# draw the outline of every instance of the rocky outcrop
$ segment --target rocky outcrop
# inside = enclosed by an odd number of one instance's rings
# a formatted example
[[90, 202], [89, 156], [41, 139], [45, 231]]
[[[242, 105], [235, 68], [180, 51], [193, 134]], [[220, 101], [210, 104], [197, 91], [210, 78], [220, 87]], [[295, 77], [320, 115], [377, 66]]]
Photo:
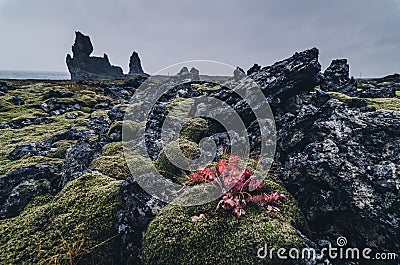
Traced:
[[196, 81], [200, 80], [200, 74], [199, 70], [194, 67], [191, 68], [189, 72], [189, 70], [185, 65], [177, 74], [174, 78], [175, 80], [179, 80], [183, 82], [186, 81]]
[[353, 77], [349, 78], [349, 66], [346, 59], [336, 59], [338, 60], [333, 60], [331, 64], [322, 75], [321, 80], [320, 88], [325, 91], [330, 91], [343, 93], [348, 94], [355, 91], [357, 87], [357, 83]]
[[[278, 139], [273, 173], [282, 180], [288, 190], [295, 196], [307, 218], [316, 241], [323, 240], [334, 243], [339, 235], [347, 237], [351, 246], [370, 247], [376, 250], [398, 252], [400, 247], [396, 232], [399, 227], [398, 220], [400, 173], [399, 161], [400, 139], [399, 133], [400, 115], [389, 111], [375, 111], [365, 106], [366, 101], [359, 101], [357, 106], [349, 107], [323, 91], [315, 88], [320, 82], [320, 65], [318, 59], [319, 51], [314, 48], [294, 55], [290, 58], [253, 72], [250, 77], [258, 83], [267, 99], [274, 113]], [[216, 91], [204, 91], [188, 85], [182, 85], [168, 91], [153, 109], [153, 113], [149, 116], [148, 135], [150, 157], [157, 159], [158, 151], [155, 143], [160, 142], [159, 129], [165, 118], [168, 104], [178, 95], [183, 98], [207, 95], [225, 101], [235, 109], [247, 126], [254, 156], [257, 151], [259, 130], [254, 116], [244, 100], [234, 95], [231, 90], [222, 88]], [[325, 84], [332, 86], [333, 91], [338, 86], [355, 88], [354, 81], [348, 77], [347, 67], [343, 67], [345, 79], [325, 79]], [[218, 130], [210, 133], [222, 137], [220, 141], [214, 138], [216, 143], [226, 144], [226, 135]], [[198, 112], [201, 105], [195, 105], [191, 111]], [[333, 63], [344, 66], [344, 60]], [[189, 72], [185, 68], [182, 73]]]
[[261, 70], [261, 66], [255, 63], [247, 72], [247, 75], [251, 75], [253, 73], [257, 72]]
[[400, 91], [400, 75], [396, 74], [388, 76], [382, 78], [370, 79], [360, 80], [358, 90], [353, 93], [352, 92], [352, 96], [364, 98], [392, 98], [396, 97], [396, 91]]
[[237, 81], [238, 81], [246, 76], [246, 75], [243, 69], [239, 67], [237, 67], [234, 71], [234, 80]]
[[378, 84], [376, 85], [370, 85], [362, 88], [362, 89], [355, 91], [352, 93], [350, 93], [351, 96], [363, 98], [392, 98], [396, 97], [396, 90], [400, 90], [400, 85], [394, 84]]
[[53, 165], [35, 166], [31, 166], [23, 167], [15, 170], [12, 172], [0, 178], [0, 219], [15, 217], [23, 210], [27, 203], [31, 201], [35, 196], [47, 194], [54, 194], [59, 191], [60, 175], [60, 167]]
[[[317, 50], [305, 52], [253, 74], [251, 77], [262, 86], [267, 97], [275, 90], [285, 92], [273, 95], [276, 103], [272, 103], [278, 131], [278, 139], [276, 159], [278, 176], [298, 200], [313, 231], [319, 239], [325, 238], [334, 242], [339, 235], [348, 237], [350, 245], [361, 247], [367, 246], [384, 251], [388, 250], [398, 252], [400, 248], [400, 243], [395, 235], [399, 227], [397, 210], [400, 205], [399, 195], [400, 175], [399, 157], [400, 143], [399, 129], [400, 115], [389, 111], [365, 112], [348, 108], [345, 104], [332, 99], [328, 94], [314, 89], [317, 84], [318, 70]], [[324, 89], [330, 86], [329, 90], [341, 91], [354, 88], [354, 82], [348, 78], [345, 60], [334, 62], [332, 67], [324, 75]], [[336, 72], [341, 74], [337, 79], [329, 77]], [[282, 82], [265, 82], [273, 78]], [[291, 75], [302, 78], [290, 78]], [[289, 70], [279, 67], [286, 66]]]
[[91, 57], [90, 55], [93, 51], [93, 46], [89, 37], [90, 36], [86, 36], [79, 32], [75, 32], [76, 36], [75, 42], [72, 47], [73, 57], [69, 53], [67, 56], [66, 61], [72, 80], [83, 80], [100, 78], [101, 79], [109, 79], [119, 78], [123, 76], [123, 72], [121, 67], [111, 65], [108, 58], [108, 57], [105, 53], [103, 57]]
[[130, 75], [134, 74], [141, 75], [145, 74], [143, 70], [141, 65], [141, 61], [137, 52], [134, 51], [131, 56], [130, 58], [129, 69], [129, 73]]

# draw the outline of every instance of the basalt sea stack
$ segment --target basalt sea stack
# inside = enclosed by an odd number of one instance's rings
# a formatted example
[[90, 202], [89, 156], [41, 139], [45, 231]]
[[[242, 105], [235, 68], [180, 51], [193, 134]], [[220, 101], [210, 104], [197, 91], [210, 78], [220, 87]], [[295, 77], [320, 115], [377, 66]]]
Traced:
[[91, 42], [90, 37], [84, 35], [79, 31], [74, 33], [76, 34], [75, 42], [72, 47], [73, 58], [69, 53], [66, 58], [66, 61], [72, 80], [85, 80], [89, 79], [98, 78], [110, 79], [123, 77], [123, 71], [121, 67], [111, 65], [108, 58], [107, 54], [104, 54], [103, 57], [95, 57], [90, 55], [93, 51], [93, 46]]

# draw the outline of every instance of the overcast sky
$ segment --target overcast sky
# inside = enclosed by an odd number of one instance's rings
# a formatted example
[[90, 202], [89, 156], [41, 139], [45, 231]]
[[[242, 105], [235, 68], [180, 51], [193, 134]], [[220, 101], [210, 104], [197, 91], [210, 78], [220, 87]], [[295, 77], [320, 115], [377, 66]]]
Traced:
[[333, 58], [345, 58], [349, 60], [352, 74], [358, 78], [362, 72], [363, 77], [381, 76], [400, 71], [400, 0], [291, 0], [254, 0], [248, 1], [218, 0], [208, 1], [172, 0], [115, 0], [109, 1], [89, 0], [0, 0], [0, 70], [47, 70], [66, 71], [65, 56], [70, 53], [74, 38], [74, 31], [78, 30], [90, 36], [94, 47], [94, 55], [108, 54], [112, 64], [121, 65], [127, 72], [130, 55], [134, 49], [139, 53], [145, 71], [151, 74], [169, 65], [183, 61], [201, 59], [220, 61], [234, 66], [239, 65], [247, 69], [255, 62], [264, 65], [289, 57], [292, 53], [313, 47], [320, 48], [320, 62], [325, 69]]

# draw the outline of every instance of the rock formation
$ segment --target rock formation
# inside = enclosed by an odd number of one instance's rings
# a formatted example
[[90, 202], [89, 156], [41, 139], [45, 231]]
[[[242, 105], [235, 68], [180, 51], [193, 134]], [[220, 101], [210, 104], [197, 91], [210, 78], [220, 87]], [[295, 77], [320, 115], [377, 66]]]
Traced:
[[110, 79], [119, 78], [123, 76], [123, 72], [121, 67], [111, 65], [108, 58], [108, 57], [105, 53], [103, 57], [91, 57], [90, 55], [93, 51], [93, 46], [89, 37], [84, 35], [78, 31], [79, 32], [75, 32], [76, 36], [75, 42], [72, 47], [73, 57], [69, 53], [67, 56], [66, 61], [72, 80], [102, 79]]
[[238, 81], [246, 76], [246, 75], [243, 69], [239, 67], [237, 67], [234, 71], [234, 80], [237, 81]]
[[326, 91], [330, 91], [343, 93], [347, 94], [355, 91], [357, 87], [357, 84], [353, 77], [349, 78], [349, 66], [346, 59], [337, 59], [332, 61], [331, 65], [329, 66], [323, 74], [320, 86], [322, 90]]
[[200, 80], [200, 71], [194, 67], [191, 68], [189, 72], [189, 70], [185, 65], [177, 74], [174, 78], [174, 79], [183, 81], [187, 80], [196, 81]]
[[131, 56], [130, 58], [129, 69], [129, 74], [136, 74], [141, 75], [145, 74], [143, 70], [141, 65], [141, 61], [137, 52], [134, 51]]
[[251, 75], [252, 73], [257, 72], [261, 70], [261, 66], [255, 63], [251, 68], [249, 68], [248, 72], [247, 70], [247, 75]]
[[193, 81], [197, 81], [200, 80], [200, 71], [194, 67], [192, 67], [190, 71], [191, 76], [192, 74], [192, 79]]

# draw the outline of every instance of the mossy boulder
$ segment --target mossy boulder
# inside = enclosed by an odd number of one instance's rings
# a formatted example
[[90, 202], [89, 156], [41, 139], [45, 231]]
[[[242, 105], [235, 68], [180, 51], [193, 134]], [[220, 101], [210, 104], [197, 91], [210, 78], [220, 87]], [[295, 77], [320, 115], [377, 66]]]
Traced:
[[[178, 155], [181, 152], [188, 159], [194, 159], [199, 153], [199, 148], [197, 144], [193, 142], [186, 139], [182, 139], [171, 142], [165, 146], [163, 151], [160, 154], [158, 158], [155, 162], [155, 166], [160, 173], [165, 177], [175, 182], [180, 183], [184, 183], [188, 180], [185, 176], [185, 171], [176, 166], [170, 161], [169, 157], [174, 161], [181, 160]], [[168, 156], [166, 155], [166, 151], [168, 152]]]
[[122, 138], [122, 133], [124, 133], [124, 140], [127, 141], [134, 139], [135, 139], [143, 134], [146, 127], [146, 122], [140, 122], [130, 121], [126, 120], [128, 121], [117, 121], [112, 124], [109, 129], [106, 136], [110, 137], [112, 133], [113, 134], [119, 134]]
[[[309, 230], [295, 199], [290, 195], [276, 179], [270, 178], [263, 182], [270, 192], [278, 191], [287, 195], [287, 201], [280, 206], [280, 212], [270, 212], [265, 207], [251, 206], [246, 207], [246, 215], [239, 219], [223, 209], [215, 211], [218, 201], [199, 206], [187, 207], [169, 205], [151, 222], [147, 230], [143, 245], [142, 260], [145, 265], [161, 265], [218, 264], [279, 264], [283, 263], [275, 257], [271, 259], [259, 259], [256, 252], [267, 244], [269, 248], [304, 248], [304, 241], [297, 229], [307, 234]], [[204, 213], [204, 217], [196, 221], [192, 221], [192, 216], [198, 216]]]
[[[105, 145], [102, 152], [102, 156], [96, 159], [91, 163], [90, 167], [99, 171], [108, 176], [110, 176], [116, 179], [125, 179], [132, 175], [137, 176], [149, 172], [152, 167], [153, 169], [153, 164], [151, 160], [139, 154], [139, 149], [127, 148], [126, 151], [129, 155], [125, 158], [123, 146], [122, 142], [116, 142]], [[131, 165], [132, 173], [130, 170], [127, 163]]]
[[38, 197], [26, 207], [24, 211], [17, 217], [0, 221], [0, 264], [71, 264], [106, 264], [114, 264], [118, 258], [116, 237], [117, 233], [113, 225], [116, 212], [124, 207], [121, 199], [120, 188], [121, 182], [102, 175], [85, 175], [67, 184], [61, 192], [54, 196], [46, 196]]
[[209, 130], [208, 124], [206, 120], [202, 118], [195, 118], [185, 122], [182, 127], [182, 129], [180, 133], [180, 137], [197, 143], [205, 136], [206, 136]]

